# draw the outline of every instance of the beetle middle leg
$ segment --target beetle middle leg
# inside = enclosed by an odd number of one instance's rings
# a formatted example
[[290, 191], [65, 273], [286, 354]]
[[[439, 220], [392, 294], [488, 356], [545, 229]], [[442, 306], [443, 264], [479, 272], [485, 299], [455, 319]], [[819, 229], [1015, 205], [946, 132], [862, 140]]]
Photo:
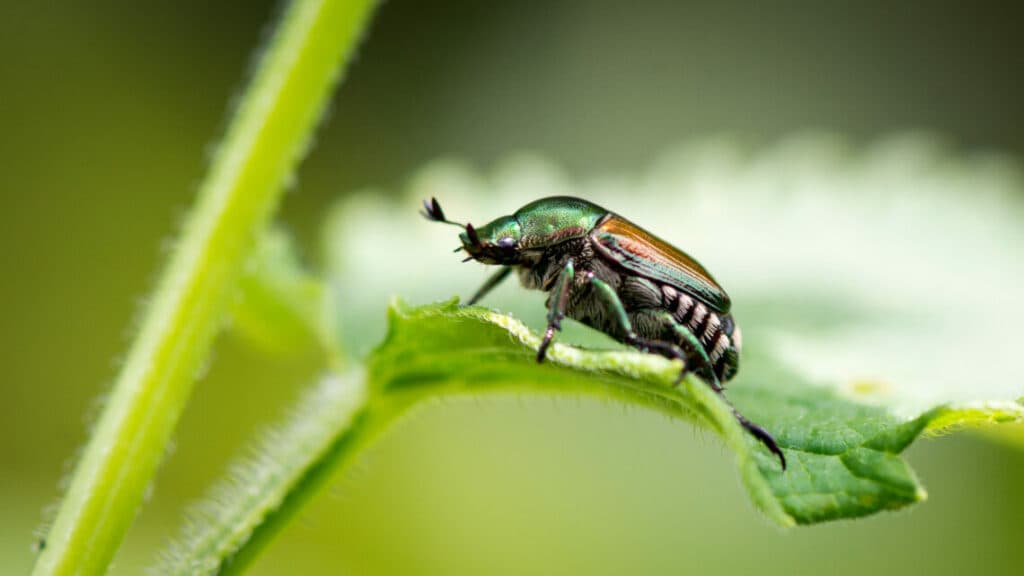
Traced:
[[677, 380], [677, 384], [686, 374], [688, 365], [687, 356], [684, 350], [674, 343], [660, 340], [644, 338], [638, 335], [634, 329], [624, 306], [619, 296], [611, 286], [595, 276], [591, 275], [589, 281], [596, 293], [604, 302], [616, 320], [624, 343], [644, 351], [654, 352], [671, 359], [680, 359], [683, 363], [683, 367]]
[[[624, 332], [623, 342], [644, 351], [654, 352], [671, 359], [680, 359], [684, 364], [675, 382], [677, 386], [689, 372], [693, 372], [718, 393], [724, 389], [715, 375], [709, 356], [701, 343], [685, 326], [681, 326], [669, 313], [658, 309], [651, 308], [634, 311], [634, 319], [641, 325], [640, 332], [649, 332], [653, 329], [662, 335], [656, 338], [644, 338], [629, 327]], [[686, 346], [685, 348], [674, 341], [677, 337], [682, 339]], [[642, 329], [644, 324], [652, 325], [656, 328]], [[611, 296], [618, 298], [608, 287]], [[610, 301], [609, 296], [604, 295], [606, 302]], [[625, 316], [624, 309], [621, 314]]]
[[569, 258], [556, 279], [549, 301], [549, 312], [547, 317], [548, 323], [542, 342], [538, 349], [537, 358], [538, 363], [543, 362], [548, 348], [553, 338], [555, 331], [561, 329], [561, 320], [565, 317], [569, 293], [575, 275], [573, 258]]

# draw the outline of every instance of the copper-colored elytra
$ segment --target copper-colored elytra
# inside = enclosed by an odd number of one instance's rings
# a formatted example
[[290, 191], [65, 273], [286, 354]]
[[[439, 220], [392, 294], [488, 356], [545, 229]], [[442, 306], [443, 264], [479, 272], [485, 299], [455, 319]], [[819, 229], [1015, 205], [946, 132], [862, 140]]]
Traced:
[[683, 252], [618, 215], [609, 218], [595, 229], [595, 233], [605, 232], [616, 235], [617, 244], [625, 251], [649, 261], [663, 262], [674, 268], [684, 270], [705, 285], [714, 292], [725, 292], [703, 266]]

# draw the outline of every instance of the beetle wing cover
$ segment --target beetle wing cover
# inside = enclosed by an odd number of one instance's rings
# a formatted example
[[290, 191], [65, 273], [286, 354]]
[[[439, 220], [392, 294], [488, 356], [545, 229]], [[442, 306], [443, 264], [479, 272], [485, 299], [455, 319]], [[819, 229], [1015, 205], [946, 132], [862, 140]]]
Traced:
[[698, 299], [720, 313], [728, 312], [731, 304], [727, 294], [702, 265], [685, 253], [623, 218], [613, 215], [594, 229], [593, 236], [597, 252], [607, 259], [638, 275], [677, 288]]

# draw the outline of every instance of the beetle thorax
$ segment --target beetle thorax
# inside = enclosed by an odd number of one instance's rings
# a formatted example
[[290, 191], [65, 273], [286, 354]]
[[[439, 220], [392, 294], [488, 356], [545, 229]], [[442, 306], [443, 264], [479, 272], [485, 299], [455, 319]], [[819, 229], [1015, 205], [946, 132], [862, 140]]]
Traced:
[[576, 271], [581, 272], [588, 270], [593, 260], [594, 253], [588, 238], [577, 238], [549, 246], [543, 250], [531, 251], [524, 251], [518, 269], [520, 280], [524, 288], [546, 290], [550, 289], [549, 285], [565, 265], [569, 258], [572, 258]]

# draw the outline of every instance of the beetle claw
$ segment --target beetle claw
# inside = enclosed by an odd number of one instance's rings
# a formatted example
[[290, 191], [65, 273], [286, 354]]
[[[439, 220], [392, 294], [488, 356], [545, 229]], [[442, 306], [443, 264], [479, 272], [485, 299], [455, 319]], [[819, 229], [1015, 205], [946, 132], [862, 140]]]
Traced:
[[678, 387], [682, 382], [686, 376], [688, 372], [687, 367], [686, 369], [685, 364], [679, 372], [674, 382], [673, 383], [673, 387]]
[[547, 327], [541, 345], [538, 347], [537, 358], [537, 363], [543, 363], [548, 348], [552, 342], [556, 327], [552, 324]]
[[745, 429], [758, 440], [772, 453], [779, 459], [783, 472], [787, 467], [787, 463], [784, 455], [773, 436], [766, 430], [760, 426], [748, 420], [733, 408], [733, 413]]

